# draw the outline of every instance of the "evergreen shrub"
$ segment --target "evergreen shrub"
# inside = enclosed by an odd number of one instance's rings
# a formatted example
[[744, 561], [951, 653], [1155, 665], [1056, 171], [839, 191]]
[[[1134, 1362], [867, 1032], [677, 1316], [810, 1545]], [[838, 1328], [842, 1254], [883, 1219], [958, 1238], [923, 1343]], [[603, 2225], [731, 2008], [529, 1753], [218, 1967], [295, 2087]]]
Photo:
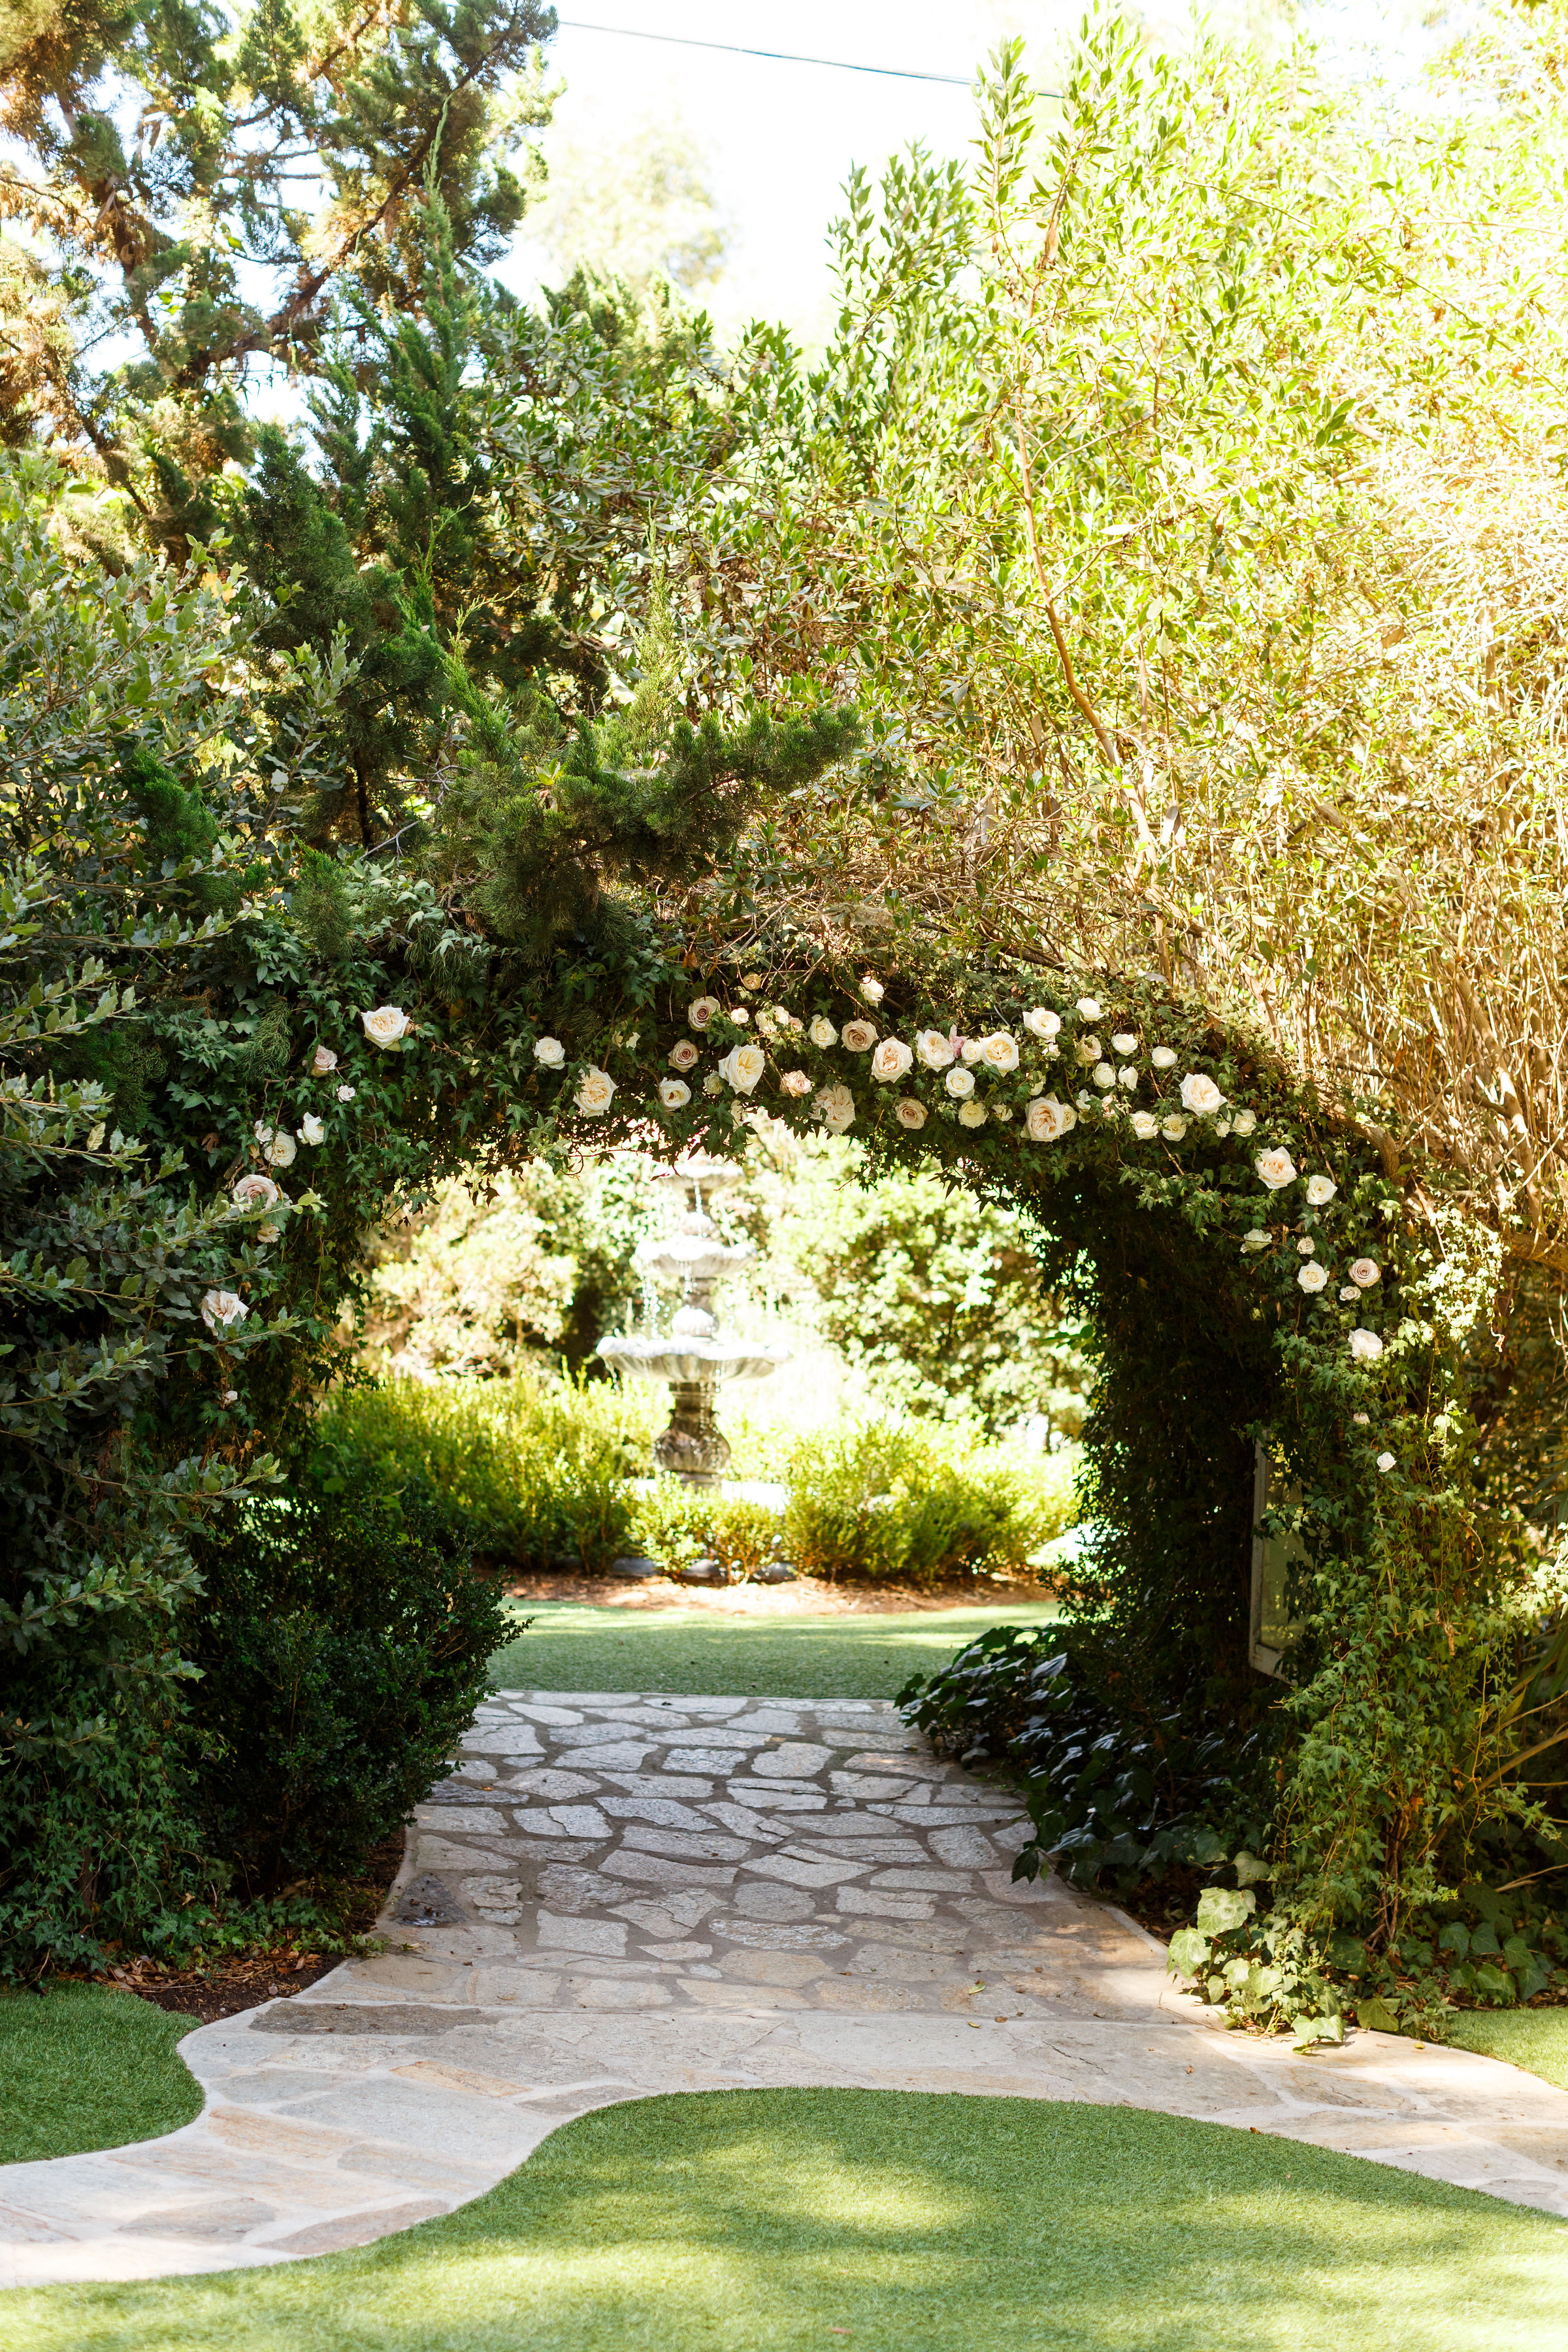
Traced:
[[1017, 1568], [1068, 1523], [1071, 1488], [1059, 1472], [1039, 1480], [1035, 1463], [1003, 1447], [981, 1445], [962, 1433], [920, 1423], [885, 1421], [802, 1437], [791, 1454], [784, 1531], [787, 1554], [800, 1569], [816, 1575], [933, 1583], [947, 1576], [993, 1568]]

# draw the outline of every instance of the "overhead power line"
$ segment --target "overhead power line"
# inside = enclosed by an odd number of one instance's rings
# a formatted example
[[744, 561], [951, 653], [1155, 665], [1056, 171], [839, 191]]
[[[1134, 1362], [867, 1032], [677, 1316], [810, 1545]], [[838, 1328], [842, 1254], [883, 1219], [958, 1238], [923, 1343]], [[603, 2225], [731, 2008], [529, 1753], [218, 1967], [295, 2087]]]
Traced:
[[682, 46], [752, 58], [967, 89], [973, 88], [973, 78], [902, 69], [752, 47], [568, 19], [557, 19], [561, 27], [677, 46]]

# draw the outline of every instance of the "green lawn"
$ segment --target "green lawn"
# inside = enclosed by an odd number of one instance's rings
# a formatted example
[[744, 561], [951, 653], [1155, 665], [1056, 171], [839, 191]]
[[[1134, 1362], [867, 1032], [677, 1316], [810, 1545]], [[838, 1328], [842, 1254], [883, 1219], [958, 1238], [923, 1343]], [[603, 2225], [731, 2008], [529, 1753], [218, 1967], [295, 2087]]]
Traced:
[[534, 1620], [530, 1633], [494, 1654], [490, 1668], [496, 1686], [590, 1691], [647, 1690], [675, 1694], [891, 1698], [913, 1672], [928, 1673], [991, 1625], [1047, 1623], [1058, 1613], [1054, 1601], [925, 1612], [731, 1619], [695, 1610], [642, 1611], [547, 1601], [514, 1603], [516, 1612]]
[[1458, 2012], [1447, 2021], [1446, 2040], [1450, 2045], [1480, 2053], [1529, 2071], [1564, 2089], [1568, 2089], [1568, 2008]]
[[84, 1985], [57, 1983], [42, 1994], [28, 1992], [0, 1995], [0, 2163], [26, 2161], [112, 2147], [169, 2133], [194, 2118], [202, 2106], [202, 2093], [177, 2053], [176, 2045], [198, 2022], [194, 2017], [169, 2014], [138, 1997]]
[[864, 2352], [1564, 2352], [1568, 2346], [1568, 2224], [1479, 2195], [1282, 2139], [1127, 2109], [979, 2097], [838, 2090], [702, 2094], [606, 2107], [563, 2128], [500, 2188], [457, 2213], [353, 2253], [279, 2267], [143, 2284], [59, 2288], [0, 2295], [0, 2347], [9, 2352], [787, 2352], [848, 2342]]

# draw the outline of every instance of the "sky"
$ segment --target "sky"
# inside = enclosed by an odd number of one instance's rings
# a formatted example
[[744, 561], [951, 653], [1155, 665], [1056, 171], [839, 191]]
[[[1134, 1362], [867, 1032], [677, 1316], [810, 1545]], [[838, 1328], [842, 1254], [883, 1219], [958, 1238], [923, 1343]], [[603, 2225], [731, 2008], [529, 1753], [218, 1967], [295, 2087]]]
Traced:
[[[1080, 23], [1085, 0], [558, 0], [563, 26], [547, 56], [552, 80], [563, 87], [544, 146], [616, 147], [639, 122], [679, 115], [709, 152], [716, 193], [734, 228], [730, 264], [721, 282], [701, 298], [725, 331], [755, 315], [778, 319], [815, 341], [829, 317], [826, 232], [852, 163], [876, 170], [889, 154], [919, 140], [939, 156], [966, 156], [976, 131], [971, 77], [1006, 35], [1022, 34], [1032, 79], [1048, 87], [1062, 42]], [[1407, 86], [1439, 36], [1420, 19], [1442, 13], [1401, 0], [1306, 0], [1298, 19], [1321, 40], [1333, 68], [1358, 79], [1375, 72]], [[961, 87], [721, 54], [582, 29], [587, 24], [963, 78]], [[521, 294], [532, 290], [541, 265], [524, 233], [500, 274]], [[1266, 23], [1278, 13], [1264, 0], [1209, 0], [1215, 22]], [[1174, 42], [1181, 42], [1187, 12], [1152, 1], [1145, 15]]]

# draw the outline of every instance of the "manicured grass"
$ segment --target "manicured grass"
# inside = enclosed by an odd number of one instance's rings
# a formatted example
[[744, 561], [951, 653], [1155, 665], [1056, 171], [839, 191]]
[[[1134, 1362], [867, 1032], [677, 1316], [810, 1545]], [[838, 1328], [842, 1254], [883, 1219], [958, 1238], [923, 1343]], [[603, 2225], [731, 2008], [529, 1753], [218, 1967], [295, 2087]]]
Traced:
[[1446, 2038], [1449, 2044], [1491, 2056], [1539, 2075], [1560, 2087], [1568, 2089], [1568, 2008], [1458, 2012], [1447, 2022]]
[[168, 2014], [144, 2000], [88, 1985], [56, 1984], [41, 1994], [28, 1992], [0, 1995], [0, 2163], [27, 2161], [107, 2147], [164, 2135], [192, 2120], [201, 2111], [202, 2095], [175, 2046], [199, 2021], [191, 2016]]
[[593, 1691], [643, 1690], [679, 1694], [891, 1698], [913, 1672], [928, 1674], [992, 1624], [1049, 1622], [1058, 1613], [1057, 1603], [1047, 1601], [928, 1612], [729, 1619], [694, 1610], [641, 1611], [555, 1602], [517, 1602], [517, 1613], [533, 1618], [531, 1630], [490, 1660], [496, 1687]]
[[285, 2266], [135, 2285], [59, 2288], [0, 2295], [0, 2345], [8, 2352], [784, 2352], [847, 2343], [867, 2352], [1558, 2352], [1568, 2347], [1568, 2223], [1305, 2144], [1131, 2109], [968, 2096], [836, 2090], [692, 2095], [606, 2107], [565, 2127], [493, 2193], [458, 2212], [356, 2252]]

